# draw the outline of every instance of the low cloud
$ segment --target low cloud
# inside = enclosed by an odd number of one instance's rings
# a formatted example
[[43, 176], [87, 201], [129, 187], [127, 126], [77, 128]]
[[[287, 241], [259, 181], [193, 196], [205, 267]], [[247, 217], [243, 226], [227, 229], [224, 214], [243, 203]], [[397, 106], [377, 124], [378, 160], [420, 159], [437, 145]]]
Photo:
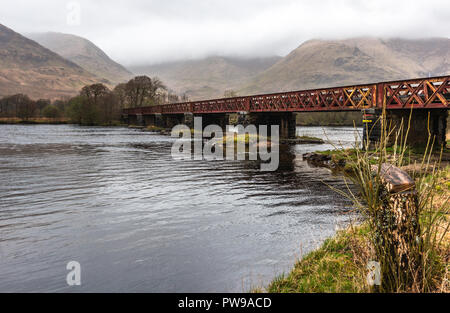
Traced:
[[[412, 1], [362, 0], [323, 1], [265, 0], [196, 0], [146, 1], [142, 0], [126, 1], [86, 0], [74, 1], [46, 0], [36, 1], [15, 0], [14, 2], [4, 3], [0, 14], [1, 23], [19, 32], [52, 31], [71, 33], [90, 39], [114, 59], [125, 65], [138, 64], [148, 64], [190, 58], [201, 58], [209, 55], [254, 56], [285, 55], [304, 41], [313, 38], [343, 38], [363, 36], [419, 38], [428, 37], [449, 37], [450, 23], [450, 3], [446, 0]], [[68, 23], [68, 17], [78, 5], [80, 9], [80, 24]]]

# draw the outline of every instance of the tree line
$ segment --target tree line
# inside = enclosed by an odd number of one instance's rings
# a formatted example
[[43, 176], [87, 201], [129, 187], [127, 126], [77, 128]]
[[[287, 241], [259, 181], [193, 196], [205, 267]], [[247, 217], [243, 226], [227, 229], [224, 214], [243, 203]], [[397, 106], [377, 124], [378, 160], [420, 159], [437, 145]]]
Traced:
[[[85, 125], [111, 125], [119, 123], [122, 109], [163, 104], [190, 101], [186, 95], [178, 96], [157, 78], [151, 78], [147, 76], [137, 76], [125, 83], [118, 84], [112, 90], [100, 83], [84, 86], [76, 97], [59, 99], [53, 101], [46, 99], [33, 100], [23, 93], [4, 97], [0, 99], [0, 118], [18, 118], [25, 121], [36, 118], [64, 119], [70, 122]], [[344, 112], [340, 113], [330, 112], [320, 112], [304, 113], [297, 115], [297, 125], [354, 125], [361, 125], [362, 120], [359, 112]], [[238, 94], [233, 90], [228, 90], [224, 92], [224, 97], [234, 97]]]
[[186, 94], [180, 97], [170, 90], [157, 78], [151, 78], [147, 76], [138, 76], [133, 78], [126, 83], [119, 84], [111, 90], [105, 85], [100, 83], [84, 86], [77, 96], [52, 101], [48, 99], [31, 100], [26, 94], [18, 94], [10, 96], [6, 96], [0, 99], [0, 117], [7, 118], [19, 118], [26, 121], [35, 118], [65, 118], [71, 122], [83, 125], [111, 125], [117, 123], [120, 119], [121, 112], [123, 108], [129, 108], [147, 106], [184, 101], [188, 101]]

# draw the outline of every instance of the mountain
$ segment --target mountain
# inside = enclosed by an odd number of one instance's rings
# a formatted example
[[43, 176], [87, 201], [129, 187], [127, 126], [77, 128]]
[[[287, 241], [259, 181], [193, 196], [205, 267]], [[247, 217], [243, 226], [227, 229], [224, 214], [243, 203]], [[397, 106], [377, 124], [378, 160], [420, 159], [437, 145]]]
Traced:
[[99, 77], [109, 80], [114, 85], [119, 83], [128, 81], [134, 75], [121, 65], [112, 60], [98, 47], [90, 41], [84, 38], [75, 35], [51, 32], [46, 33], [33, 33], [27, 34], [27, 37], [37, 42], [43, 46], [53, 51]]
[[0, 96], [10, 95], [17, 93], [24, 93], [33, 98], [57, 98], [63, 96], [70, 96], [76, 94], [84, 85], [99, 82], [99, 78], [88, 72], [74, 63], [63, 58], [57, 54], [29, 39], [0, 24]]
[[205, 59], [171, 62], [154, 65], [137, 65], [128, 67], [135, 73], [139, 74], [158, 77], [169, 87], [179, 94], [186, 93], [191, 100], [223, 97], [225, 91], [228, 90], [238, 89], [247, 81], [259, 73], [276, 63], [282, 57], [250, 58], [246, 59], [216, 56], [212, 56]]
[[419, 77], [446, 75], [450, 74], [450, 39], [446, 38], [418, 39], [419, 40], [397, 39], [363, 38], [354, 38], [345, 40], [312, 40], [305, 42], [271, 67], [252, 78], [239, 89], [239, 94], [252, 94], [325, 87], [330, 87], [342, 85], [361, 84], [388, 80], [407, 79]]

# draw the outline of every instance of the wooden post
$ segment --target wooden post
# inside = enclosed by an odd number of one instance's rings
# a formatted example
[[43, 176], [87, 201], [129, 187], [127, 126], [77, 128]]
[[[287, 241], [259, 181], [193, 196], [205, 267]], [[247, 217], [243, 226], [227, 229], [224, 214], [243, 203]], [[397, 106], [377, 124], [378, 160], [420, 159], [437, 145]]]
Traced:
[[382, 190], [380, 193], [382, 204], [379, 212], [376, 217], [376, 235], [381, 266], [382, 278], [382, 285], [397, 286], [406, 291], [412, 284], [419, 274], [421, 257], [420, 250], [420, 238], [419, 211], [417, 195], [415, 188], [415, 182], [406, 172], [390, 164], [382, 164], [379, 170], [377, 165], [373, 168], [379, 173], [382, 184]]

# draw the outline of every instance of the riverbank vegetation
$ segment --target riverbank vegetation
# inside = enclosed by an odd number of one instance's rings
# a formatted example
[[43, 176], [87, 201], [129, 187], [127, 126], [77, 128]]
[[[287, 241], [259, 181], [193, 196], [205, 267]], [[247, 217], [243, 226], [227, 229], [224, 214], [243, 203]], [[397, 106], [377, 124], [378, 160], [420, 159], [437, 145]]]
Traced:
[[40, 99], [36, 100], [30, 99], [26, 94], [18, 94], [4, 97], [0, 99], [0, 123], [23, 123], [27, 124], [36, 123], [74, 123], [82, 125], [119, 125], [122, 109], [128, 108], [161, 104], [171, 102], [177, 102], [181, 100], [187, 100], [187, 97], [180, 98], [171, 91], [157, 78], [152, 78], [145, 76], [138, 76], [125, 83], [118, 84], [111, 90], [105, 85], [100, 83], [84, 86], [79, 94], [71, 98], [52, 99]]
[[[120, 83], [111, 89], [105, 85], [100, 83], [90, 85], [83, 87], [79, 94], [71, 98], [65, 97], [58, 99], [30, 99], [26, 94], [17, 94], [4, 97], [0, 99], [0, 123], [59, 123], [63, 122], [85, 125], [119, 125], [122, 109], [170, 103], [185, 102], [189, 100], [186, 94], [180, 96], [176, 94], [157, 78], [151, 78], [147, 76], [137, 76], [125, 83]], [[361, 125], [362, 120], [360, 112], [303, 112], [297, 115], [297, 125], [306, 126], [318, 125], [325, 126], [338, 126]]]
[[[405, 138], [401, 138], [402, 130], [387, 130], [384, 125], [380, 141], [373, 149], [369, 149], [369, 143], [364, 143], [364, 149], [357, 148], [324, 152], [332, 157], [344, 160], [348, 167], [350, 175], [345, 179], [349, 179], [360, 189], [357, 196], [349, 190], [335, 190], [353, 201], [355, 209], [360, 213], [361, 218], [346, 229], [338, 232], [335, 237], [325, 241], [320, 248], [311, 252], [296, 263], [292, 271], [273, 280], [266, 289], [270, 292], [449, 292], [450, 229], [450, 165], [441, 161], [444, 147], [434, 149], [433, 138], [430, 138], [426, 147], [417, 150], [408, 148], [406, 141], [408, 129]], [[407, 189], [393, 192], [385, 183], [381, 169], [386, 165], [406, 170], [415, 182], [414, 189]], [[374, 261], [379, 263], [381, 275], [381, 285], [370, 285], [367, 277], [369, 273], [368, 265]], [[392, 135], [395, 139], [395, 144], [389, 147], [388, 142]], [[400, 219], [397, 212], [408, 212]]]
[[[371, 242], [371, 229], [369, 223], [363, 222], [359, 224], [354, 224], [343, 230], [339, 230], [335, 236], [326, 240], [319, 248], [309, 253], [296, 263], [290, 273], [275, 278], [265, 290], [272, 293], [315, 292], [328, 292], [332, 293], [351, 292], [371, 292], [375, 289], [367, 284], [367, 266], [370, 261], [375, 259], [375, 252]], [[428, 254], [434, 265], [429, 267], [427, 288], [422, 291], [435, 292], [450, 292], [449, 262], [450, 254], [449, 248], [450, 240], [448, 229], [450, 220], [449, 212], [445, 205], [448, 201], [448, 196], [450, 192], [450, 165], [435, 174], [438, 178], [430, 195], [434, 200], [430, 211], [443, 215], [434, 233], [437, 241], [435, 247]], [[426, 223], [427, 215], [424, 211], [421, 218], [421, 224]], [[434, 179], [430, 174], [426, 176], [426, 181], [430, 183]], [[420, 290], [406, 290], [408, 291], [421, 291]]]

